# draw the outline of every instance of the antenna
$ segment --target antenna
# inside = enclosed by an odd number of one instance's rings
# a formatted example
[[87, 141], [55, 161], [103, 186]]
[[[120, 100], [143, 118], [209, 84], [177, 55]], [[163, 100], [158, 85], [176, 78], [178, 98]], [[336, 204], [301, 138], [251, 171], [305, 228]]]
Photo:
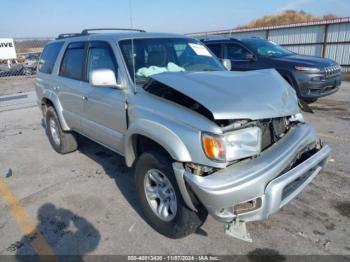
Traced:
[[[135, 60], [134, 43], [134, 38], [132, 35], [131, 42], [131, 53], [132, 57], [133, 71], [133, 77], [134, 93], [136, 93], [136, 77]], [[132, 9], [132, 0], [129, 0], [129, 10], [130, 26], [133, 30], [133, 26]]]
[[132, 2], [133, 1], [129, 0], [129, 16], [130, 22], [130, 26], [133, 30], [133, 24], [132, 9]]

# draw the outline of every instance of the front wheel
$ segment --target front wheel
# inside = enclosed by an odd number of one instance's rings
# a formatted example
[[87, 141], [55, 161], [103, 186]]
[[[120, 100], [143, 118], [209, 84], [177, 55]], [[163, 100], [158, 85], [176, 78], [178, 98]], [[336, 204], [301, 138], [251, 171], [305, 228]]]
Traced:
[[165, 154], [157, 151], [143, 153], [137, 161], [135, 168], [135, 175], [137, 196], [146, 220], [156, 231], [170, 238], [182, 238], [196, 231], [196, 229], [202, 225], [207, 216], [207, 212], [202, 207], [196, 213], [187, 207], [180, 193], [172, 166], [172, 159]]

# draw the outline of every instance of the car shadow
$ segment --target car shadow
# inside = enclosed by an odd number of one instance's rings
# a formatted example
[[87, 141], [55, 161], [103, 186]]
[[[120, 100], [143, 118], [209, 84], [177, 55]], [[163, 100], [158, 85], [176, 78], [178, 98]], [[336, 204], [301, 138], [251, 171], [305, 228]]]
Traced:
[[[100, 164], [104, 171], [110, 178], [114, 179], [116, 185], [123, 196], [127, 200], [129, 204], [138, 214], [143, 220], [147, 223], [136, 196], [135, 183], [133, 172], [133, 168], [129, 168], [126, 166], [124, 157], [108, 149], [89, 139], [79, 135], [79, 151], [97, 163]], [[202, 228], [198, 228], [195, 234], [205, 237], [209, 234], [204, 230]], [[96, 172], [100, 172], [97, 169]]]
[[70, 210], [56, 207], [53, 203], [46, 203], [39, 208], [37, 216], [39, 222], [31, 233], [23, 236], [20, 240], [14, 243], [7, 248], [7, 251], [12, 252], [16, 252], [16, 261], [38, 261], [40, 260], [55, 261], [61, 260], [61, 255], [64, 261], [84, 261], [82, 256], [96, 249], [100, 241], [101, 237], [99, 231], [86, 219], [74, 213]]
[[136, 196], [135, 183], [133, 173], [133, 169], [126, 166], [124, 157], [102, 146], [97, 143], [86, 138], [82, 136], [79, 136], [79, 151], [100, 165], [103, 169], [104, 173], [114, 180], [115, 183], [119, 190], [132, 208], [137, 212], [139, 216], [145, 220], [142, 212], [137, 200]]

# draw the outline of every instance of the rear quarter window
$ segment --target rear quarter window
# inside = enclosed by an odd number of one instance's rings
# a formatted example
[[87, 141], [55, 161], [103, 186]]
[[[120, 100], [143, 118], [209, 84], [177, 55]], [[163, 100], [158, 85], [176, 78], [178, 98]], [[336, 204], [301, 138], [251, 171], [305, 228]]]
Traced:
[[63, 42], [57, 42], [53, 43], [47, 44], [43, 51], [39, 61], [38, 70], [40, 72], [48, 74], [51, 74], [55, 64], [58, 55], [63, 45]]

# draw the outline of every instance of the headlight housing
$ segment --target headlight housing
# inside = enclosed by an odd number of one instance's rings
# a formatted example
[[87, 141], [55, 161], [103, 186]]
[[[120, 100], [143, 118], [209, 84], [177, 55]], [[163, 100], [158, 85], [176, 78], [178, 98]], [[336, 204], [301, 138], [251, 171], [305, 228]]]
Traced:
[[299, 66], [294, 66], [295, 69], [302, 72], [313, 73], [318, 73], [322, 71], [318, 68], [311, 67]]
[[226, 133], [224, 135], [220, 136], [204, 133], [202, 135], [202, 143], [204, 152], [209, 159], [220, 162], [231, 161], [240, 159], [256, 155], [261, 152], [261, 129], [258, 127], [248, 127], [250, 128], [245, 128]]

